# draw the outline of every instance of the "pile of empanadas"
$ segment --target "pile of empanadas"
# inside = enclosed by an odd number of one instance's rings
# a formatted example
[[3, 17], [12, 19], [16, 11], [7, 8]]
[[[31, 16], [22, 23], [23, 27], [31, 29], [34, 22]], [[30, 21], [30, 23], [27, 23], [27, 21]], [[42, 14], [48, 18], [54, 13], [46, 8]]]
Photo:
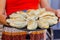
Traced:
[[22, 11], [19, 11], [15, 13], [13, 13], [8, 17], [10, 18], [6, 20], [7, 22], [7, 24], [8, 22], [10, 26], [18, 28], [23, 28], [27, 26], [27, 29], [30, 30], [35, 30], [37, 27], [42, 28], [49, 28], [49, 26], [56, 24], [57, 24], [58, 20], [58, 19], [54, 13], [49, 11], [46, 11], [45, 8], [40, 8], [42, 9], [35, 9], [37, 10], [31, 9], [27, 10], [26, 12]]

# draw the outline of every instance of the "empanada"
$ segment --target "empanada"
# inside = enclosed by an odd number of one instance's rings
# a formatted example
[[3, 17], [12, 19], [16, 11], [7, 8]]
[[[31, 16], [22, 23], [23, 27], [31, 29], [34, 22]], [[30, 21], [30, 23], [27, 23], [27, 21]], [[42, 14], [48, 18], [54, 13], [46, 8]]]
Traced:
[[39, 15], [39, 17], [51, 16], [55, 16], [56, 15], [52, 12], [47, 11]]
[[38, 23], [38, 27], [41, 28], [49, 28], [49, 26], [48, 22], [39, 20], [37, 21]]
[[37, 22], [33, 20], [29, 20], [31, 21], [28, 21], [27, 29], [30, 30], [35, 30], [37, 27]]
[[9, 24], [13, 27], [20, 28], [21, 28], [25, 27], [27, 24], [27, 22], [23, 21], [16, 21], [12, 23]]

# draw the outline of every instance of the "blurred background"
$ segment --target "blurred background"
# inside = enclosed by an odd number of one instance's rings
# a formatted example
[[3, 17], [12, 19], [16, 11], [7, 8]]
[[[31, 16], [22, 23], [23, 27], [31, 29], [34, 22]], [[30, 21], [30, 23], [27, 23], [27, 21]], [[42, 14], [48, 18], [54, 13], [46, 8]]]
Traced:
[[57, 9], [59, 9], [60, 7], [60, 0], [49, 0], [50, 3], [52, 8]]

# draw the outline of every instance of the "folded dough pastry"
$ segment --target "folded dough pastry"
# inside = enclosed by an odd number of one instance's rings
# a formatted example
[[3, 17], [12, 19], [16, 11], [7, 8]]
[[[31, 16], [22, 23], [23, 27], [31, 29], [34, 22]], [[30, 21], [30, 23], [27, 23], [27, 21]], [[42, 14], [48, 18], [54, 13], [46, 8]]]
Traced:
[[35, 14], [33, 9], [32, 11], [31, 11], [28, 13], [26, 14], [28, 14], [27, 19], [28, 20], [35, 20], [39, 17], [36, 15]]
[[39, 12], [42, 13], [43, 13], [47, 10], [45, 8], [41, 8], [37, 10], [41, 11]]
[[36, 22], [38, 23], [38, 27], [41, 28], [49, 28], [49, 26], [48, 22], [39, 20]]
[[58, 20], [58, 18], [56, 17], [47, 16], [45, 17], [39, 18], [40, 21], [44, 21], [48, 22], [49, 25], [52, 25], [57, 24]]
[[54, 16], [45, 16], [38, 19], [42, 19], [41, 18], [48, 20], [49, 19], [55, 20], [58, 20], [58, 17]]
[[47, 22], [48, 22], [50, 26], [56, 24], [57, 24], [58, 21], [55, 19], [48, 19]]
[[19, 18], [13, 18], [11, 19], [7, 19], [6, 22], [9, 23], [17, 21], [21, 22], [19, 21], [27, 21]]
[[46, 9], [45, 8], [41, 8], [39, 9], [35, 9], [37, 10], [31, 9], [30, 8], [27, 12], [29, 15], [29, 13], [32, 14], [37, 15], [42, 13], [46, 11]]
[[28, 20], [37, 20], [39, 18], [36, 16], [30, 15], [32, 16], [28, 16], [27, 19]]
[[52, 12], [47, 11], [39, 15], [39, 17], [51, 16], [55, 16], [56, 15]]
[[28, 22], [27, 29], [30, 30], [35, 30], [37, 27], [37, 22], [34, 20], [29, 20]]
[[15, 19], [15, 18], [19, 18], [25, 20], [25, 17], [23, 15], [16, 13], [11, 14], [9, 17]]
[[20, 15], [21, 15], [26, 18], [27, 18], [28, 14], [27, 16], [27, 12], [20, 11]]
[[14, 22], [14, 19], [7, 19], [6, 21], [7, 23], [11, 23]]
[[27, 24], [27, 22], [25, 21], [16, 21], [11, 23], [10, 22], [10, 26], [18, 28], [22, 28], [26, 26]]

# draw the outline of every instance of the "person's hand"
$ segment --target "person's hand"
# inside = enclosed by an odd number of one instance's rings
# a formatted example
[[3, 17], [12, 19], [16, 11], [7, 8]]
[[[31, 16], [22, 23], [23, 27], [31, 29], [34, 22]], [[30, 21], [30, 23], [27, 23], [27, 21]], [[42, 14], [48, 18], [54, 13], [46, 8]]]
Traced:
[[60, 10], [58, 8], [57, 13], [57, 15], [60, 19]]
[[59, 23], [60, 21], [60, 9], [57, 10], [57, 15], [59, 19]]
[[8, 25], [6, 21], [6, 16], [5, 16], [1, 14], [0, 15], [0, 23], [4, 25]]

